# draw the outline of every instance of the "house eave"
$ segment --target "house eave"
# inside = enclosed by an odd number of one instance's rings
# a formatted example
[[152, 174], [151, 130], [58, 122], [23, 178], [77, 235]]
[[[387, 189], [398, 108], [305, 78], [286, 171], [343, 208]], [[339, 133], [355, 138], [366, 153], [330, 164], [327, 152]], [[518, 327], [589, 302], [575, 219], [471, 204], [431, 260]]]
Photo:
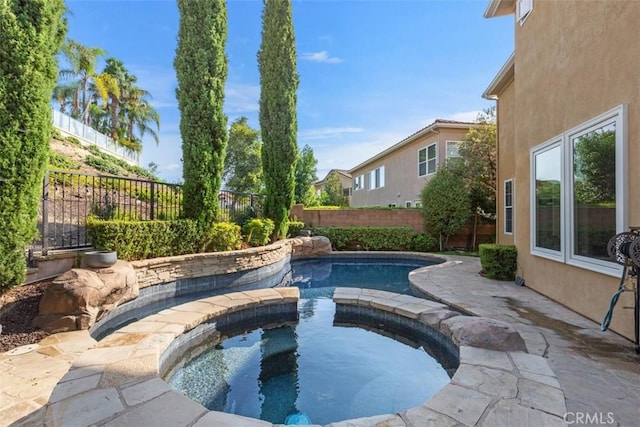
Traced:
[[488, 5], [484, 13], [484, 18], [490, 18], [512, 14], [515, 12], [515, 0], [490, 0]]
[[514, 53], [512, 53], [482, 95], [483, 98], [490, 100], [497, 100], [500, 94], [506, 85], [508, 83], [514, 78], [515, 68]]
[[353, 172], [366, 166], [409, 144], [422, 137], [431, 133], [438, 133], [438, 129], [448, 128], [453, 129], [469, 128], [478, 127], [478, 124], [470, 123], [466, 124], [458, 123], [443, 123], [437, 121], [422, 129], [374, 156], [357, 165], [349, 170], [349, 174], [353, 176]]

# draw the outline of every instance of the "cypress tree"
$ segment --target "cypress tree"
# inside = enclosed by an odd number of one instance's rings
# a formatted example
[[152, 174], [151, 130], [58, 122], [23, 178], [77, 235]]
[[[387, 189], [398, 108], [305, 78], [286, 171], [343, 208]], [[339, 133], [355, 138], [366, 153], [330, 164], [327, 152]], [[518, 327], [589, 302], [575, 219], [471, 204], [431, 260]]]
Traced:
[[264, 0], [262, 39], [258, 57], [261, 89], [259, 118], [263, 143], [262, 157], [266, 196], [264, 208], [265, 216], [272, 219], [275, 223], [274, 238], [282, 238], [286, 236], [290, 209], [294, 200], [295, 180], [295, 169], [297, 154], [297, 141], [296, 91], [298, 84], [298, 76], [296, 66], [296, 55], [291, 0]]
[[227, 13], [225, 0], [178, 0], [180, 19], [178, 42], [174, 64], [177, 73], [178, 87], [176, 94], [181, 115], [180, 126], [182, 141], [183, 165], [183, 212], [186, 217], [195, 219], [203, 225], [208, 225], [216, 220], [219, 208], [218, 193], [221, 185], [225, 154], [228, 137], [226, 126], [227, 119], [223, 112], [224, 90], [228, 69], [225, 47], [227, 36]]
[[65, 9], [63, 0], [1, 0], [0, 5], [0, 153], [0, 265], [0, 286], [9, 287], [20, 284], [24, 280], [26, 271], [24, 251], [37, 234], [37, 217], [41, 186], [48, 157], [52, 126], [50, 102], [57, 77], [57, 62], [55, 56], [62, 44], [66, 33], [66, 22], [63, 18]]

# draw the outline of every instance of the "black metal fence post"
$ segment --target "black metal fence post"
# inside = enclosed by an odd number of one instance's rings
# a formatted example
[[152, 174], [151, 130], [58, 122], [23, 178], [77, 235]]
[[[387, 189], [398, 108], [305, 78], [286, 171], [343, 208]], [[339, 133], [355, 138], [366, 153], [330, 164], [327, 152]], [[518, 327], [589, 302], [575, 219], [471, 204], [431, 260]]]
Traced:
[[150, 220], [154, 220], [155, 218], [155, 206], [156, 202], [155, 195], [155, 183], [152, 181], [150, 184]]
[[42, 254], [46, 255], [48, 251], [49, 242], [48, 241], [48, 222], [49, 200], [49, 171], [46, 169], [43, 182], [42, 207], [42, 227], [41, 231], [42, 247]]

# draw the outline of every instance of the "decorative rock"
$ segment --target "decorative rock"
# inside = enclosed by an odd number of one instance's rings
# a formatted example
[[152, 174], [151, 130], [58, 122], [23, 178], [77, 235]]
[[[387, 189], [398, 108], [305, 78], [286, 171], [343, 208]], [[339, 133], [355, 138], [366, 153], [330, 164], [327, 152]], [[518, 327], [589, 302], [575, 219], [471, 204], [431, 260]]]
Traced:
[[48, 332], [63, 332], [91, 328], [95, 322], [124, 302], [134, 299], [138, 296], [138, 285], [136, 273], [132, 265], [124, 261], [117, 261], [113, 266], [106, 268], [82, 269], [71, 269], [57, 278], [47, 289], [41, 299], [39, 307], [39, 314], [33, 321], [34, 325]]
[[518, 351], [527, 352], [526, 346], [524, 341], [516, 329], [508, 323], [488, 318], [467, 316], [456, 316], [441, 322], [441, 330], [446, 334], [450, 334], [454, 343], [459, 346], [465, 346], [477, 347], [501, 351]]
[[312, 237], [297, 237], [290, 240], [292, 251], [292, 258], [310, 257], [332, 253], [332, 249], [330, 240], [324, 236], [314, 236]]

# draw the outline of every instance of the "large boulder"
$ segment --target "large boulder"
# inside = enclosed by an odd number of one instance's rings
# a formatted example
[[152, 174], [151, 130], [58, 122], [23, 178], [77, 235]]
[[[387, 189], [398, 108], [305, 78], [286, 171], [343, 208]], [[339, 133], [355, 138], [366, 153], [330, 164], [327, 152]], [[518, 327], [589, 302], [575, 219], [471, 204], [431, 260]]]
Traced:
[[331, 253], [332, 249], [330, 240], [324, 236], [318, 236], [308, 237], [300, 236], [295, 238], [289, 239], [292, 247], [292, 258], [297, 258], [312, 257]]
[[441, 331], [450, 336], [455, 344], [459, 346], [469, 346], [501, 351], [518, 351], [527, 352], [527, 348], [523, 339], [519, 333], [511, 324], [490, 318], [469, 316], [456, 316], [442, 321], [441, 326]]
[[39, 306], [39, 313], [33, 321], [33, 325], [51, 333], [85, 329], [89, 329], [106, 314], [114, 309], [120, 304], [136, 298], [139, 291], [136, 273], [132, 265], [128, 262], [119, 260], [112, 266], [105, 268], [73, 268], [55, 279], [42, 296]]

